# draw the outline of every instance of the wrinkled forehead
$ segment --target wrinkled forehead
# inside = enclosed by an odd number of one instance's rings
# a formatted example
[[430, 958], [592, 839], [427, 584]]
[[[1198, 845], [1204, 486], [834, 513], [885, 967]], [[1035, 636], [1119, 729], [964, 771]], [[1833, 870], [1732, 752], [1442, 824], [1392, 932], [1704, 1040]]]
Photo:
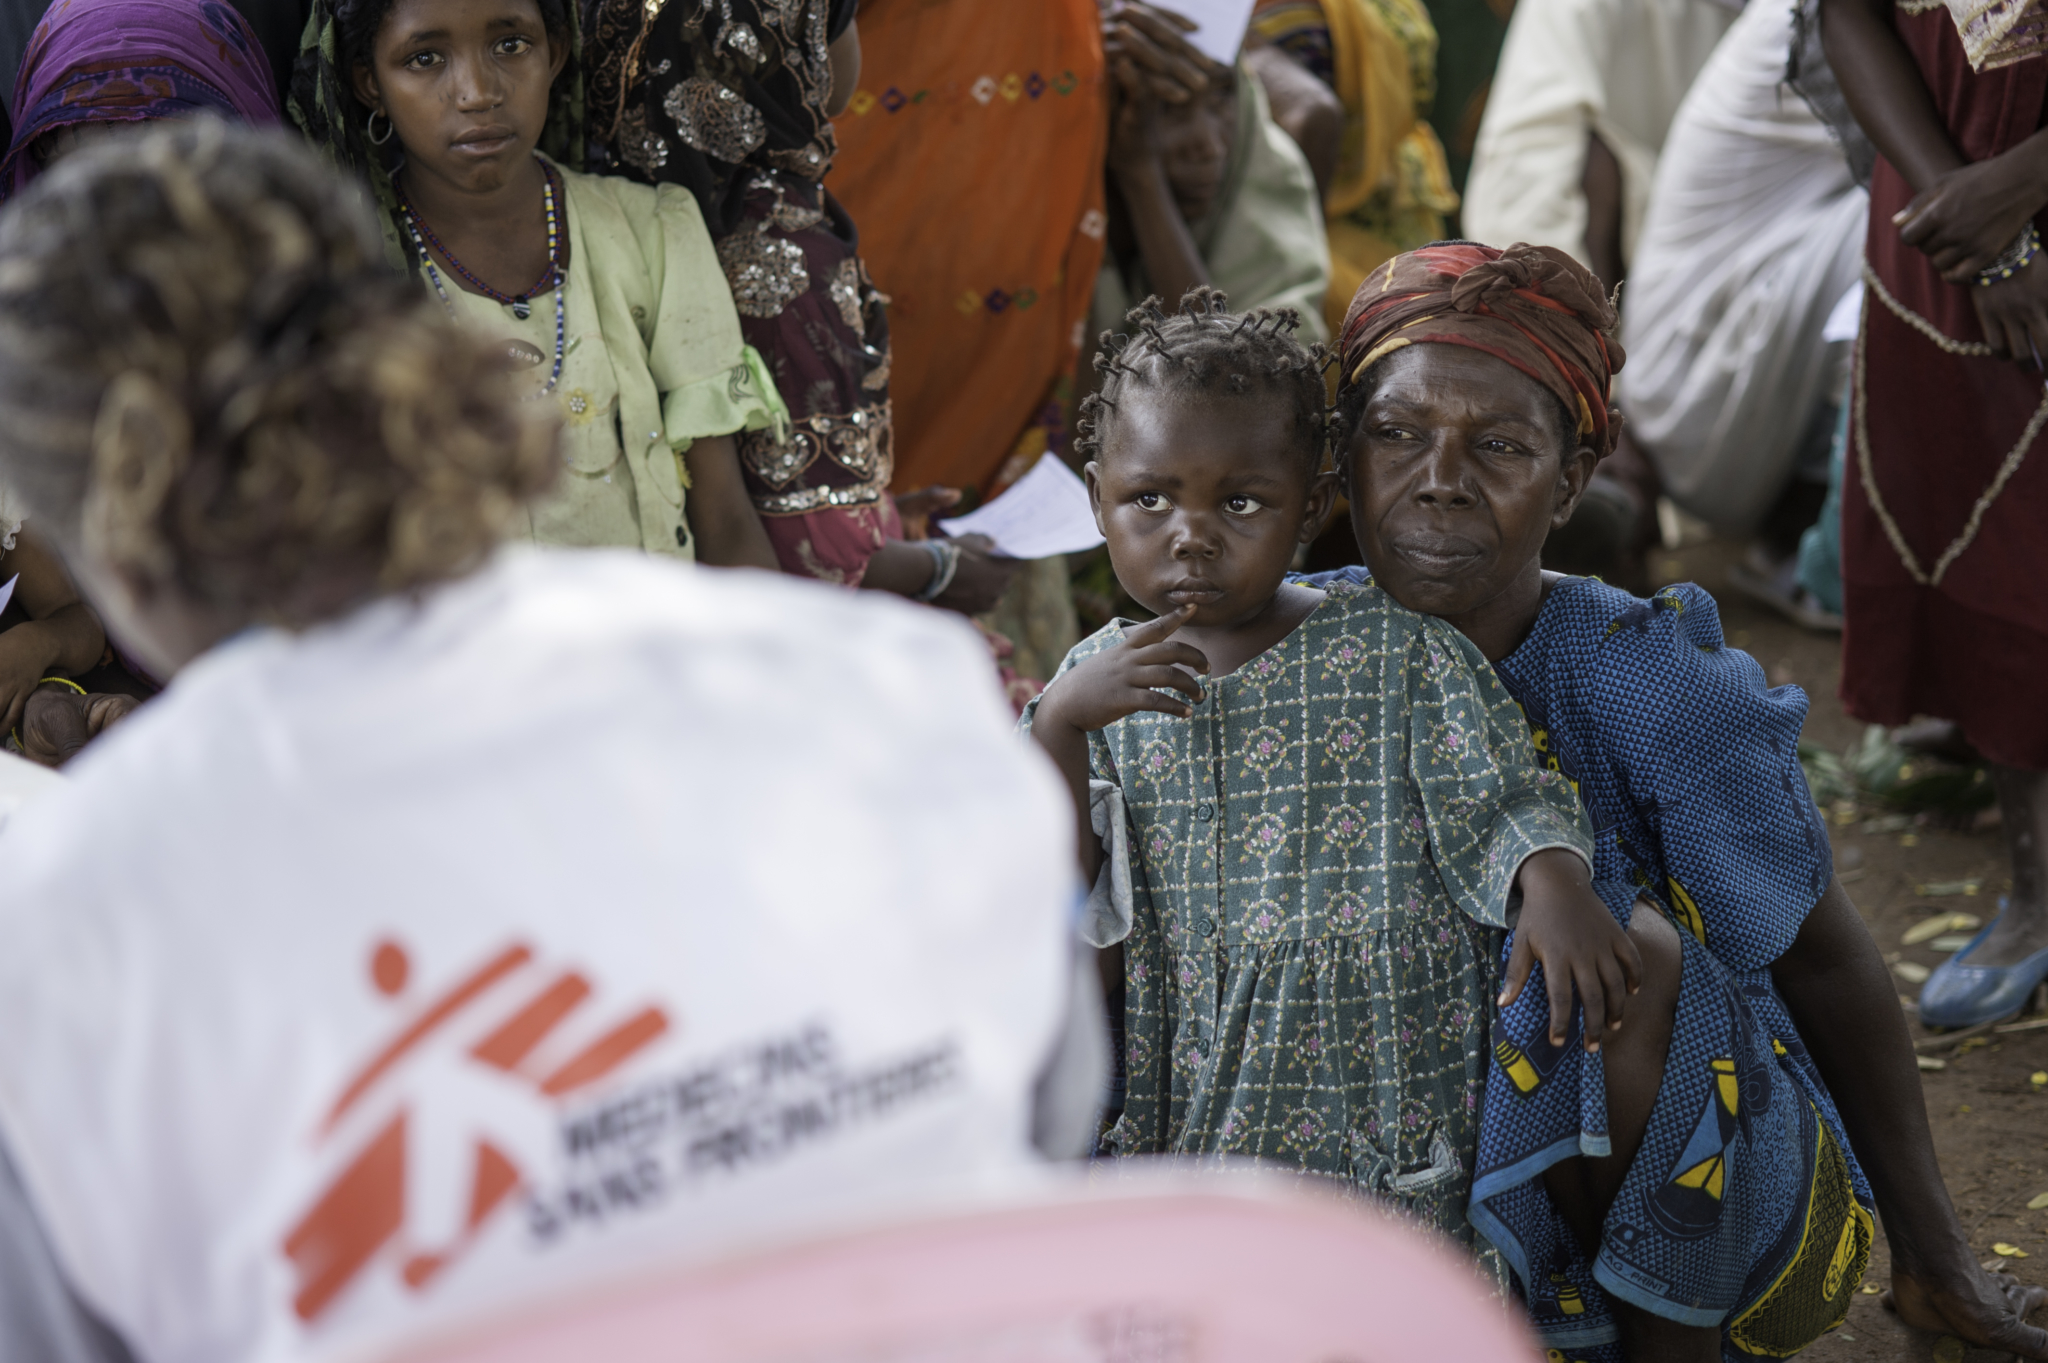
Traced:
[[1347, 385], [1348, 407], [1367, 413], [1398, 410], [1405, 419], [1440, 426], [1465, 426], [1486, 422], [1519, 424], [1564, 450], [1577, 430], [1556, 394], [1512, 364], [1486, 351], [1440, 339], [1403, 347], [1375, 363], [1355, 384]]

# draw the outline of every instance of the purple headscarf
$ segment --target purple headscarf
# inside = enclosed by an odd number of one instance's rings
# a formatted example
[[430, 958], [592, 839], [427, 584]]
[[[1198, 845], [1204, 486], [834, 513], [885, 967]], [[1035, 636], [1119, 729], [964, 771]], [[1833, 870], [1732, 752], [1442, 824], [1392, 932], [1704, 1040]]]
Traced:
[[236, 10], [222, 0], [56, 0], [33, 33], [17, 77], [10, 107], [14, 136], [0, 165], [0, 199], [16, 194], [40, 170], [29, 148], [40, 137], [60, 127], [89, 122], [129, 122], [181, 117], [204, 111], [252, 124], [277, 124], [281, 117], [270, 66], [253, 31]]

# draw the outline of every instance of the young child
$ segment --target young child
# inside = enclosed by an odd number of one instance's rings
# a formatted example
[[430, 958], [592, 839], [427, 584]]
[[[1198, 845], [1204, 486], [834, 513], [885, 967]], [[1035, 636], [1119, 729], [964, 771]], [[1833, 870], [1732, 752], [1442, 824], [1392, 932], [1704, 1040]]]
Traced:
[[[1194, 290], [1171, 318], [1151, 299], [1129, 319], [1138, 336], [1105, 341], [1104, 392], [1083, 408], [1087, 482], [1119, 581], [1157, 620], [1112, 623], [1076, 647], [1023, 722], [1068, 778], [1081, 816], [1084, 869], [1094, 879], [1103, 853], [1087, 821], [1091, 782], [1112, 788], [1111, 874], [1127, 865], [1130, 914], [1124, 950], [1128, 1101], [1106, 1140], [1113, 1152], [1256, 1156], [1345, 1179], [1472, 1244], [1466, 1213], [1497, 978], [1499, 933], [1518, 883], [1524, 943], [1566, 987], [1554, 1001], [1557, 1041], [1566, 1041], [1575, 979], [1597, 1042], [1617, 1020], [1636, 962], [1587, 881], [1588, 836], [1568, 783], [1539, 767], [1518, 714], [1473, 647], [1444, 623], [1407, 611], [1375, 587], [1282, 585], [1291, 558], [1330, 511], [1320, 360], [1291, 339], [1291, 313], [1227, 314], [1220, 292]], [[1512, 994], [1529, 967], [1520, 959], [1508, 974]]]
[[[1532, 999], [1502, 1009], [1480, 1135], [1471, 1220], [1509, 1262], [1553, 1359], [1696, 1360], [1793, 1354], [1842, 1319], [1867, 1267], [1876, 1205], [1892, 1247], [1893, 1301], [1908, 1324], [2048, 1358], [2048, 1335], [2021, 1322], [2048, 1294], [1982, 1271], [1950, 1204], [1932, 1151], [1914, 1056], [1885, 963], [1840, 884], [1796, 754], [1807, 704], [1796, 687], [1769, 688], [1756, 661], [1724, 644], [1713, 599], [1689, 584], [1641, 600], [1600, 582], [1542, 571], [1545, 535], [1566, 519], [1619, 429], [1607, 397], [1622, 359], [1606, 294], [1589, 272], [1556, 249], [1442, 243], [1393, 259], [1362, 286], [1343, 331], [1335, 445], [1366, 567], [1323, 576], [1327, 590], [1372, 581], [1403, 605], [1457, 625], [1521, 705], [1548, 767], [1569, 778], [1596, 824], [1595, 887], [1638, 945], [1646, 974], [1628, 1026], [1595, 1063], [1549, 1045]], [[1604, 1094], [1612, 1126], [1591, 1131], [1580, 1112], [1587, 1093]]]

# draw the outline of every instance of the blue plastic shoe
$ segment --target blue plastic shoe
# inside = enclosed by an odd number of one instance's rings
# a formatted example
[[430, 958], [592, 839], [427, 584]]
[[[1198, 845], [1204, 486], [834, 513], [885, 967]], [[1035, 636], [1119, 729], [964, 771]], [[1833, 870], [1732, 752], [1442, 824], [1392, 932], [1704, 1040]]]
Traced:
[[2023, 1007], [2036, 986], [2048, 977], [2048, 947], [2013, 965], [1998, 967], [1966, 965], [1964, 959], [1990, 935], [2007, 909], [2007, 900], [2000, 899], [2000, 915], [1976, 935], [1967, 946], [1934, 970], [1923, 986], [1919, 998], [1919, 1018], [1924, 1024], [1947, 1027], [1967, 1027], [2009, 1016]]

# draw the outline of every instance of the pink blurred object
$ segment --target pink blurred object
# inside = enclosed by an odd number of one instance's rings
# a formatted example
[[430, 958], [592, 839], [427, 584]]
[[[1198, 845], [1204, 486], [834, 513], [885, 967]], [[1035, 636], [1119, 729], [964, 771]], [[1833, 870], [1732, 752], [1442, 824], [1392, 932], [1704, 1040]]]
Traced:
[[402, 1363], [874, 1363], [1397, 1363], [1451, 1358], [1466, 1363], [1539, 1359], [1540, 1352], [1505, 1304], [1486, 1293], [1473, 1266], [1414, 1228], [1343, 1203], [1293, 1194], [1228, 1191], [1206, 1181], [1161, 1183], [1146, 1192], [1070, 1192], [1033, 1203], [820, 1241], [613, 1288], [402, 1355]]

